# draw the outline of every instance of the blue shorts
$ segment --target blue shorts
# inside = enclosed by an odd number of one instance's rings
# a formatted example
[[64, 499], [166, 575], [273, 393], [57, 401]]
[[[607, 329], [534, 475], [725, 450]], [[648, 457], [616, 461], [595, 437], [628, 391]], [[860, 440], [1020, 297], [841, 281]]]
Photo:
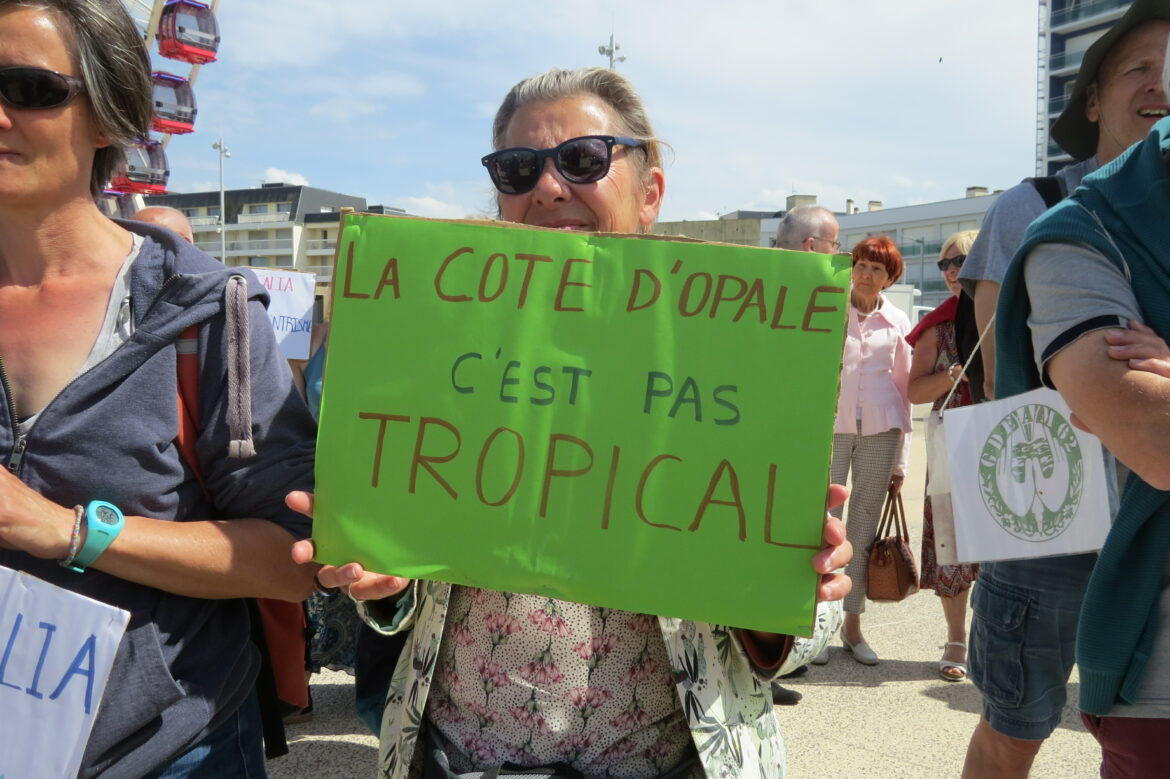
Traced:
[[197, 745], [148, 775], [148, 779], [193, 779], [197, 777], [231, 777], [241, 779], [263, 779], [267, 777], [263, 747], [261, 717], [257, 694], [254, 690], [237, 711]]
[[971, 597], [970, 678], [982, 695], [984, 717], [997, 732], [1022, 740], [1045, 740], [1059, 724], [1067, 698], [1066, 684], [1075, 660], [1077, 625], [1081, 604], [1096, 557], [1095, 553], [1070, 556], [982, 564], [978, 581]]

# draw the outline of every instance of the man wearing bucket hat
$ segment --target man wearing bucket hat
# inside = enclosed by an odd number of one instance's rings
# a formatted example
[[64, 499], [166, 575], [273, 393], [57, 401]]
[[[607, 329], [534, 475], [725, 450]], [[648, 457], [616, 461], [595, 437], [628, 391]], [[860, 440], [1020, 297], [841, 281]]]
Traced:
[[[983, 714], [969, 745], [963, 776], [1025, 777], [1041, 745], [1059, 723], [1077, 643], [1077, 621], [1096, 555], [1062, 557], [986, 564], [972, 598], [971, 677], [983, 696]], [[959, 277], [968, 293], [974, 289], [980, 330], [987, 326], [1011, 259], [1022, 243], [1027, 226], [1053, 202], [1075, 190], [1083, 178], [1143, 139], [1168, 108], [1161, 80], [1166, 43], [1170, 33], [1170, 0], [1136, 0], [1122, 18], [1088, 49], [1067, 107], [1052, 127], [1052, 137], [1078, 161], [1048, 180], [1027, 180], [1003, 194], [986, 216], [981, 231]], [[996, 374], [994, 351], [986, 349], [983, 354], [988, 378]], [[1001, 390], [1022, 391], [1014, 384]], [[1075, 273], [1062, 276], [1075, 282]]]

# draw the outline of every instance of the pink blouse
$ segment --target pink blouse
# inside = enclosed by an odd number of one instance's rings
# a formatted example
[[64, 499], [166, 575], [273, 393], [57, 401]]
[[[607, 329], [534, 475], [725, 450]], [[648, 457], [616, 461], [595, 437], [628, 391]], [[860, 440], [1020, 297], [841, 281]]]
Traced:
[[911, 408], [908, 396], [908, 387], [912, 350], [904, 337], [912, 330], [908, 316], [882, 296], [877, 310], [865, 317], [859, 317], [856, 309], [850, 305], [842, 364], [842, 372], [835, 429], [835, 433], [873, 435], [896, 428], [905, 434], [902, 456], [894, 471], [904, 475], [908, 466], [909, 434], [911, 430]]

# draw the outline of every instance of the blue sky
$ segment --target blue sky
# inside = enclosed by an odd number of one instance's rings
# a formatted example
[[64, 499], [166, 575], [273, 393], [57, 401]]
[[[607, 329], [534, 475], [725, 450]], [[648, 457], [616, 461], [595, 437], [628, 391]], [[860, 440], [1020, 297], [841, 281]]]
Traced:
[[846, 198], [883, 201], [887, 207], [961, 197], [968, 185], [1006, 188], [1034, 170], [1037, 6], [1030, 0], [775, 0], [711, 2], [498, 2], [387, 0], [221, 0], [219, 19], [223, 41], [219, 61], [201, 69], [195, 88], [199, 111], [195, 134], [173, 137], [168, 148], [171, 192], [218, 189], [218, 158], [211, 145], [221, 134], [232, 155], [224, 164], [227, 189], [281, 180], [353, 194], [424, 216], [458, 218], [492, 212], [491, 187], [478, 159], [489, 150], [491, 116], [505, 93], [518, 80], [553, 66], [570, 68], [607, 63], [597, 51], [613, 30], [627, 60], [617, 67], [639, 88], [659, 136], [669, 143], [663, 220], [708, 218], [737, 209], [780, 209], [789, 193], [818, 194], [821, 205], [843, 211]]

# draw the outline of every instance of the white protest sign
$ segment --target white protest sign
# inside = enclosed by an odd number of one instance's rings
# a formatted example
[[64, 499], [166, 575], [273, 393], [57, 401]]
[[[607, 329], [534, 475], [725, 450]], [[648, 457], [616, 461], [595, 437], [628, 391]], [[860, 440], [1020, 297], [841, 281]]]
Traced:
[[0, 708], [4, 713], [4, 726], [0, 730], [0, 777], [7, 779], [76, 776], [93, 725], [119, 642], [129, 620], [128, 612], [76, 594], [21, 572], [0, 567]]
[[1003, 399], [945, 411], [943, 416], [958, 561], [968, 562], [1021, 559], [1095, 551], [1101, 548], [1110, 526], [1106, 473], [1100, 440], [1070, 425], [1071, 410], [1054, 390], [1040, 389]]
[[316, 274], [259, 267], [251, 268], [270, 295], [271, 299], [268, 309], [268, 314], [278, 342], [286, 359], [308, 359], [312, 326]]

